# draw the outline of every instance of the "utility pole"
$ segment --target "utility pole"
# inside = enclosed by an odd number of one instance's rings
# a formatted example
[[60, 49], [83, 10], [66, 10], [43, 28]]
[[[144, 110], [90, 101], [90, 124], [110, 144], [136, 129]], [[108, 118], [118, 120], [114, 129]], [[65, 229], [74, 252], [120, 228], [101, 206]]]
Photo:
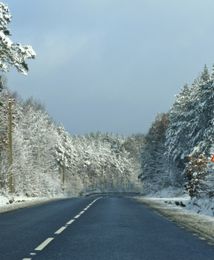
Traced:
[[9, 171], [9, 191], [10, 193], [14, 193], [14, 183], [12, 167], [13, 161], [13, 153], [12, 136], [12, 102], [13, 104], [12, 99], [9, 99], [8, 104], [8, 153]]
[[63, 157], [62, 162], [62, 164], [59, 164], [60, 173], [61, 181], [61, 186], [63, 193], [65, 190], [65, 160]]
[[65, 190], [65, 162], [63, 159], [62, 173], [62, 183], [63, 193]]

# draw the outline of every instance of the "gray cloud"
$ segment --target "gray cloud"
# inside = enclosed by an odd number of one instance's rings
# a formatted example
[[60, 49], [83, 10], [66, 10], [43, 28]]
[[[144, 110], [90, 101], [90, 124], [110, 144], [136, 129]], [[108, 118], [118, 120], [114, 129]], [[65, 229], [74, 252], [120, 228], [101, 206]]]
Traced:
[[13, 22], [11, 26], [14, 39], [24, 43], [30, 43], [36, 50], [38, 55], [37, 60], [30, 62], [31, 70], [27, 78], [13, 72], [8, 75], [10, 87], [19, 92], [25, 97], [34, 96], [44, 102], [50, 114], [58, 121], [61, 121], [70, 132], [81, 133], [99, 130], [124, 133], [141, 132], [147, 131], [152, 121], [157, 113], [167, 111], [174, 100], [174, 96], [186, 82], [191, 82], [197, 75], [205, 63], [211, 65], [214, 60], [213, 48], [214, 40], [212, 33], [214, 22], [212, 12], [214, 4], [211, 0], [190, 1], [152, 0], [113, 0], [104, 1], [94, 0], [63, 0], [59, 1], [47, 0], [21, 0], [17, 1], [7, 0], [13, 15]]

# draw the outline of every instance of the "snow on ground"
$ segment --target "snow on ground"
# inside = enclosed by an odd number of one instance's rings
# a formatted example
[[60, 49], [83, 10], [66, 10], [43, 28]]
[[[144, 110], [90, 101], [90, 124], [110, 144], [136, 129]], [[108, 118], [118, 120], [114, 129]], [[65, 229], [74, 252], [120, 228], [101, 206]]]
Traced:
[[22, 197], [20, 196], [11, 198], [3, 196], [0, 196], [0, 213], [1, 213], [14, 210], [17, 209], [31, 206], [48, 202], [53, 200], [62, 199], [63, 197], [52, 198], [42, 197], [38, 198], [40, 197], [31, 198], [33, 197]]
[[[164, 216], [181, 227], [191, 231], [201, 239], [206, 240], [210, 243], [214, 245], [214, 220], [213, 216], [210, 211], [211, 207], [210, 201], [206, 200], [199, 202], [198, 206], [194, 205], [192, 200], [186, 195], [181, 197], [171, 197], [173, 198], [165, 197], [146, 197], [140, 196], [136, 197], [136, 199], [151, 208], [160, 215]], [[200, 207], [200, 212], [198, 211]]]
[[193, 199], [188, 201], [190, 202], [186, 205], [186, 209], [190, 210], [199, 214], [211, 216], [213, 217], [214, 215], [214, 199], [212, 198], [202, 198], [200, 199]]
[[147, 195], [150, 197], [163, 198], [182, 197], [188, 197], [187, 194], [184, 193], [183, 189], [179, 188], [172, 187], [168, 187], [168, 188], [161, 189], [158, 191], [152, 194]]
[[214, 199], [208, 198], [195, 199], [191, 199], [189, 195], [185, 193], [180, 189], [168, 188], [167, 189], [163, 189], [155, 193], [145, 196], [145, 198], [148, 198], [152, 200], [156, 200], [157, 201], [166, 203], [166, 204], [184, 207], [186, 209], [199, 214], [203, 215], [214, 216]]

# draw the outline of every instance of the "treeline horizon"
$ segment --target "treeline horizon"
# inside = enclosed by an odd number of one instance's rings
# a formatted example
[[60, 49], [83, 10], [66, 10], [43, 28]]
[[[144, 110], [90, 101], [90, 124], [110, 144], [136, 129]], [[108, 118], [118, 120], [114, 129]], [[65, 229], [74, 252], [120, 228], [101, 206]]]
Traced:
[[[140, 167], [140, 153], [144, 140], [144, 135], [134, 135], [126, 137], [122, 135], [96, 132], [84, 135], [73, 135], [67, 132], [62, 125], [56, 123], [48, 114], [44, 106], [37, 102], [32, 97], [26, 100], [22, 100], [17, 93], [12, 93], [5, 85], [0, 93], [0, 98], [1, 102], [0, 111], [1, 124], [0, 125], [0, 194], [7, 196], [9, 195], [26, 196], [48, 196], [71, 195], [77, 196], [94, 190], [103, 192], [110, 191], [139, 191], [140, 185], [138, 178]], [[12, 133], [10, 133], [9, 122], [9, 118], [10, 112], [8, 104], [12, 102]], [[10, 146], [10, 135], [12, 135], [12, 143]]]
[[[209, 160], [214, 152], [213, 128], [214, 124], [214, 74], [209, 72], [206, 65], [200, 76], [190, 85], [186, 84], [177, 96], [169, 112], [158, 114], [147, 134], [135, 134], [128, 136], [111, 133], [93, 132], [85, 134], [69, 134], [62, 125], [56, 123], [48, 114], [44, 105], [36, 101], [32, 97], [24, 101], [17, 93], [13, 93], [5, 86], [0, 93], [1, 102], [0, 113], [1, 117], [0, 136], [0, 167], [1, 172], [0, 179], [1, 194], [12, 194], [31, 196], [55, 196], [59, 194], [68, 194], [79, 195], [93, 190], [102, 191], [139, 191], [145, 194], [151, 194], [169, 188], [183, 192], [197, 198], [214, 196], [214, 174], [213, 163]], [[8, 103], [10, 99], [13, 103], [13, 131], [12, 135], [13, 139], [12, 163], [9, 162]], [[3, 79], [1, 86], [6, 84]], [[142, 182], [141, 186], [138, 180]]]

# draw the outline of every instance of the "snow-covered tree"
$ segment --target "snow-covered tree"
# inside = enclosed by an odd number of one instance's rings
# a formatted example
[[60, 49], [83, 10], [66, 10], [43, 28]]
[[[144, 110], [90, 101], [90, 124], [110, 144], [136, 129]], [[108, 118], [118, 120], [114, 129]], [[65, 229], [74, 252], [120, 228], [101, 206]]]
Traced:
[[166, 159], [164, 155], [165, 149], [164, 142], [165, 144], [165, 135], [168, 124], [168, 114], [159, 114], [156, 118], [149, 131], [145, 138], [145, 143], [143, 147], [141, 158], [142, 162], [142, 169], [141, 173], [139, 177], [143, 183], [143, 192], [148, 193], [155, 192], [169, 185], [168, 181], [168, 177], [166, 173], [165, 163]]
[[195, 123], [191, 121], [193, 120], [196, 112], [194, 108], [196, 104], [193, 101], [192, 97], [194, 93], [196, 86], [191, 86], [185, 85], [180, 94], [176, 96], [176, 100], [169, 112], [169, 124], [166, 133], [166, 141], [165, 145], [166, 149], [165, 153], [167, 158], [169, 175], [171, 176], [171, 181], [172, 185], [183, 185], [184, 180], [181, 174], [185, 167], [185, 158], [191, 151], [190, 139], [191, 131], [191, 126]]
[[207, 65], [205, 65], [204, 68], [203, 72], [201, 74], [201, 82], [204, 83], [205, 83], [210, 80], [210, 76], [209, 71]]
[[18, 43], [14, 43], [10, 38], [10, 31], [8, 27], [8, 25], [11, 21], [12, 16], [11, 15], [8, 6], [1, 2], [0, 3], [0, 70], [3, 72], [7, 72], [11, 66], [14, 67], [20, 72], [24, 74], [27, 74], [28, 70], [28, 66], [26, 62], [27, 59], [34, 59], [36, 55], [34, 50], [33, 49], [30, 45], [22, 45]]
[[[2, 91], [2, 77], [0, 80], [0, 114], [1, 118], [0, 127], [0, 180], [1, 194], [8, 194], [7, 184], [9, 176], [13, 175], [13, 184], [14, 190], [17, 195], [33, 196], [52, 196], [62, 194], [77, 195], [91, 190], [110, 191], [133, 191], [138, 189], [139, 159], [140, 150], [142, 145], [142, 138], [133, 136], [128, 138], [118, 135], [95, 133], [83, 136], [74, 136], [68, 133], [63, 127], [56, 124], [50, 117], [43, 106], [31, 99], [24, 102], [16, 95], [7, 90], [6, 88]], [[27, 59], [35, 58], [35, 53], [31, 46], [13, 43], [10, 37], [10, 33], [8, 26], [11, 21], [11, 15], [7, 6], [0, 2], [0, 72], [7, 72], [11, 67], [15, 67], [19, 72], [26, 74], [28, 70]], [[8, 99], [12, 97], [14, 101], [13, 108], [13, 158], [12, 163], [8, 164], [8, 121]]]
[[[24, 104], [19, 107], [20, 115], [18, 122], [14, 130], [14, 151], [13, 168], [16, 173], [15, 184], [15, 191], [19, 193], [26, 194], [30, 196], [50, 194], [58, 193], [61, 189], [59, 179], [59, 174], [55, 157], [55, 146], [57, 138], [57, 131], [54, 124], [46, 112], [33, 105], [28, 103], [27, 105]], [[21, 161], [20, 157], [24, 158]], [[20, 186], [23, 186], [22, 190]], [[21, 164], [22, 168], [20, 169]]]
[[[212, 78], [210, 78], [206, 65], [205, 67], [200, 80], [196, 82], [196, 80], [192, 86], [185, 86], [181, 93], [177, 97], [175, 102], [169, 113], [169, 124], [166, 135], [166, 151], [165, 153], [168, 159], [168, 167], [172, 177], [174, 185], [178, 184], [183, 186], [187, 178], [189, 180], [189, 184], [185, 184], [190, 187], [189, 189], [191, 194], [208, 194], [212, 194], [210, 188], [214, 186], [214, 183], [212, 177], [212, 171], [210, 167], [204, 166], [203, 171], [201, 170], [195, 171], [201, 161], [202, 154], [207, 162], [212, 152], [212, 148], [214, 141], [213, 137], [214, 133], [213, 129], [214, 123], [214, 83]], [[193, 189], [190, 185], [195, 185]], [[196, 192], [191, 192], [196, 189]], [[193, 158], [190, 161], [189, 158]]]

